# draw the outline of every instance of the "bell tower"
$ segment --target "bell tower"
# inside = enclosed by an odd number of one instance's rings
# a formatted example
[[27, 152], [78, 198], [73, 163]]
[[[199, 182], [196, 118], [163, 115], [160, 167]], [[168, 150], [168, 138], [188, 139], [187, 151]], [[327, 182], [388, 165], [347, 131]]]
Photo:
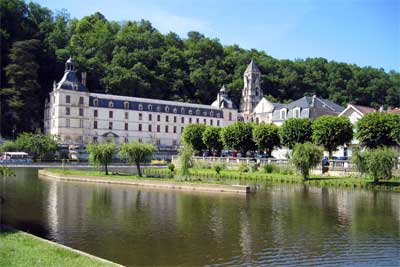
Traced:
[[244, 80], [244, 86], [242, 91], [242, 95], [240, 107], [240, 112], [243, 113], [243, 116], [246, 117], [252, 114], [254, 109], [259, 102], [262, 98], [262, 93], [260, 85], [260, 79], [261, 73], [256, 65], [252, 59], [245, 71], [243, 76]]

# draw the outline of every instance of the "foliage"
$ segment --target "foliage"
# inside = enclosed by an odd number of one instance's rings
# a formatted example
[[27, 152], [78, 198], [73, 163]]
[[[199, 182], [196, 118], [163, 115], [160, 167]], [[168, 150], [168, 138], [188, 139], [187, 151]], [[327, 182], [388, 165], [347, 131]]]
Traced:
[[193, 167], [193, 162], [192, 157], [194, 152], [192, 148], [189, 146], [184, 146], [179, 152], [179, 158], [181, 173], [183, 175], [189, 175], [190, 171], [190, 168]]
[[387, 113], [379, 112], [373, 112], [367, 114], [358, 121], [356, 125], [356, 137], [362, 146], [369, 148], [376, 148], [382, 146], [393, 146], [398, 144], [399, 135], [396, 136], [396, 133], [400, 133], [400, 115], [396, 114]]
[[313, 122], [312, 127], [312, 138], [315, 143], [322, 146], [329, 152], [329, 156], [332, 157], [332, 151], [336, 150], [338, 146], [351, 142], [353, 133], [352, 125], [347, 117], [339, 117], [331, 115], [325, 115], [318, 118]]
[[170, 172], [174, 172], [175, 168], [175, 165], [172, 163], [168, 163], [167, 167]]
[[5, 177], [9, 176], [13, 176], [14, 175], [14, 171], [10, 168], [6, 166], [0, 166], [0, 177], [4, 177], [5, 175]]
[[248, 165], [247, 164], [242, 162], [243, 163], [239, 163], [238, 167], [238, 171], [242, 173], [245, 172], [249, 172], [249, 170], [250, 170]]
[[[218, 39], [212, 39], [197, 32], [191, 32], [183, 39], [173, 32], [163, 34], [153, 27], [149, 21], [126, 21], [122, 24], [118, 22], [110, 21], [98, 12], [80, 19], [71, 19], [65, 10], [54, 13], [40, 5], [19, 0], [0, 1], [1, 33], [1, 86], [2, 102], [1, 109], [2, 123], [1, 127], [3, 136], [12, 137], [14, 126], [16, 135], [21, 132], [40, 128], [45, 100], [51, 87], [53, 80], [59, 80], [64, 67], [65, 60], [71, 55], [76, 59], [78, 71], [88, 71], [87, 85], [90, 90], [95, 92], [202, 103], [212, 103], [222, 83], [228, 87], [233, 101], [239, 103], [243, 86], [243, 73], [250, 59], [254, 59], [263, 75], [261, 84], [263, 92], [269, 92], [268, 99], [283, 102], [314, 94], [342, 105], [352, 102], [356, 104], [378, 107], [382, 105], [397, 106], [400, 93], [400, 74], [395, 71], [386, 72], [382, 69], [366, 67], [332, 61], [322, 58], [314, 58], [290, 60], [279, 60], [270, 56], [263, 51], [243, 49], [236, 45], [223, 46]], [[25, 74], [27, 79], [21, 79]]]
[[23, 133], [18, 136], [15, 142], [16, 147], [20, 150], [32, 155], [34, 159], [35, 158], [43, 159], [47, 153], [54, 152], [56, 151], [57, 147], [56, 141], [51, 137], [47, 135], [36, 134], [30, 133]]
[[252, 136], [254, 141], [256, 145], [260, 151], [267, 151], [268, 156], [269, 154], [270, 156], [274, 147], [280, 147], [280, 139], [278, 131], [279, 131], [278, 125], [261, 123], [256, 125], [253, 128]]
[[253, 163], [249, 164], [249, 170], [252, 172], [257, 172], [259, 169], [260, 165], [257, 163]]
[[221, 127], [211, 126], [207, 126], [202, 135], [202, 140], [205, 145], [208, 149], [209, 151], [214, 150], [218, 152], [218, 153], [222, 150], [223, 146], [223, 144], [221, 136]]
[[373, 178], [375, 183], [378, 183], [382, 179], [390, 179], [392, 176], [392, 169], [394, 165], [396, 158], [396, 153], [391, 148], [383, 147], [385, 148], [380, 148], [368, 150], [366, 154], [366, 161], [367, 171], [369, 175]]
[[253, 124], [249, 123], [241, 122], [236, 122], [223, 128], [221, 136], [225, 147], [229, 149], [234, 149], [241, 152], [245, 157], [247, 151], [254, 150], [255, 146], [254, 142], [252, 139], [252, 134]]
[[295, 144], [298, 143], [310, 142], [312, 139], [312, 121], [307, 118], [290, 118], [285, 121], [279, 129], [279, 133], [282, 145], [286, 146], [291, 150]]
[[140, 164], [143, 163], [150, 162], [155, 150], [154, 146], [151, 144], [146, 144], [136, 141], [135, 142], [129, 143], [123, 143], [120, 148], [120, 154], [121, 158], [131, 164], [135, 164], [137, 168], [138, 174], [141, 178], [142, 175], [140, 167]]
[[108, 174], [108, 166], [112, 161], [114, 155], [115, 155], [116, 151], [116, 147], [114, 143], [110, 142], [105, 142], [103, 143], [96, 143], [87, 145], [86, 148], [89, 153], [89, 161], [93, 164], [99, 167], [99, 166], [104, 167], [105, 173], [107, 176]]
[[323, 152], [321, 148], [309, 142], [303, 144], [299, 143], [294, 146], [291, 161], [297, 169], [301, 173], [304, 180], [308, 179], [310, 170], [315, 167], [319, 164], [323, 156]]
[[279, 170], [276, 165], [270, 163], [266, 163], [268, 164], [265, 164], [262, 166], [263, 172], [268, 173], [272, 173], [277, 171], [275, 170]]
[[215, 164], [213, 167], [213, 168], [217, 174], [218, 175], [220, 175], [221, 170], [225, 169], [224, 168], [224, 165], [220, 164]]
[[352, 154], [352, 162], [356, 165], [357, 171], [361, 173], [361, 174], [365, 174], [367, 171], [367, 164], [366, 159], [367, 151], [355, 150]]
[[15, 142], [11, 141], [5, 141], [0, 147], [0, 151], [1, 153], [6, 152], [13, 152], [18, 151], [18, 148]]
[[190, 124], [185, 127], [181, 137], [185, 146], [190, 146], [197, 152], [201, 152], [204, 148], [205, 150], [205, 145], [203, 141], [203, 133], [207, 127], [203, 124]]

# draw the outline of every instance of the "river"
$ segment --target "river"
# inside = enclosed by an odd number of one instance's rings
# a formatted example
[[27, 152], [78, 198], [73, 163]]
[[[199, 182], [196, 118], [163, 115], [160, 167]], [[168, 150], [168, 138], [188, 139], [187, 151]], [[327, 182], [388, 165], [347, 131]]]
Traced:
[[71, 182], [37, 178], [36, 169], [16, 169], [16, 177], [0, 178], [0, 194], [5, 200], [0, 209], [0, 219], [2, 223], [127, 266], [317, 266], [400, 266], [400, 193], [378, 192], [350, 189], [331, 189], [293, 185], [261, 185], [261, 189], [255, 193], [247, 195], [188, 192], [176, 190], [165, 190], [114, 185]]

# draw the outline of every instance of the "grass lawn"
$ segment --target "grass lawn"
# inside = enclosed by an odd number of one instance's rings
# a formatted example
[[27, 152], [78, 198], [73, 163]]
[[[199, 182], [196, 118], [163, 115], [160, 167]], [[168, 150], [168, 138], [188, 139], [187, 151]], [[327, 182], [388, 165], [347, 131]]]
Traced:
[[95, 259], [90, 258], [57, 246], [49, 244], [28, 234], [17, 231], [5, 231], [0, 233], [0, 266], [9, 267], [33, 267], [37, 266], [39, 267], [46, 266], [69, 267], [100, 266], [98, 267], [107, 266], [117, 266], [117, 265], [101, 262]]
[[364, 188], [396, 191], [400, 191], [400, 178], [393, 178], [388, 181], [381, 181], [378, 185], [374, 184], [372, 179], [362, 177], [320, 176], [312, 175], [307, 181], [303, 181], [302, 177], [298, 174], [289, 172], [290, 173], [266, 173], [260, 170], [252, 172], [240, 172], [236, 170], [228, 169], [222, 169], [219, 175], [212, 169], [191, 168], [189, 176], [181, 177], [178, 170], [174, 172], [178, 174], [171, 178], [168, 169], [143, 169], [144, 177], [140, 177], [136, 175], [112, 174], [106, 175], [102, 172], [94, 170], [52, 169], [48, 169], [50, 172], [62, 174], [92, 176], [108, 178], [137, 179], [149, 179], [179, 182], [190, 182], [224, 184], [230, 183], [225, 180], [243, 180], [278, 183], [303, 183], [315, 186], [327, 186]]

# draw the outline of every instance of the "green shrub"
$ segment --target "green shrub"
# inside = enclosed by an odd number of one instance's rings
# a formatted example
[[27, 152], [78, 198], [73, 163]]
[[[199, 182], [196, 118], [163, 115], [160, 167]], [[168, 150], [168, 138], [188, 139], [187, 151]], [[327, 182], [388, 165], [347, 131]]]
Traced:
[[366, 154], [366, 163], [368, 174], [373, 178], [375, 183], [378, 183], [380, 179], [390, 179], [392, 176], [392, 169], [394, 165], [396, 158], [396, 154], [393, 149], [387, 148], [380, 148], [376, 149], [369, 150]]
[[170, 172], [174, 172], [175, 168], [175, 165], [173, 163], [169, 163], [167, 166], [167, 167]]
[[249, 172], [249, 168], [247, 164], [243, 163], [240, 163], [238, 166], [238, 171], [241, 172]]
[[191, 147], [186, 145], [179, 151], [179, 159], [181, 167], [181, 174], [184, 175], [188, 175], [190, 171], [190, 168], [193, 167], [193, 163], [192, 158], [194, 151]]
[[213, 167], [213, 168], [217, 174], [218, 175], [220, 175], [221, 170], [225, 169], [223, 168], [225, 167], [221, 164], [215, 164]]
[[272, 173], [276, 170], [275, 169], [276, 166], [272, 164], [268, 163], [264, 165], [263, 166], [263, 172], [268, 173]]
[[250, 168], [249, 168], [251, 172], [257, 172], [259, 169], [259, 164], [257, 163], [252, 163], [251, 165], [250, 163]]
[[366, 159], [367, 151], [363, 151], [357, 150], [353, 152], [352, 157], [352, 162], [355, 164], [357, 171], [363, 174], [367, 173], [367, 163]]
[[210, 163], [201, 161], [198, 161], [194, 163], [194, 167], [198, 169], [211, 169], [212, 167]]
[[10, 168], [6, 166], [0, 166], [0, 177], [7, 176], [12, 176], [14, 175], [14, 171]]
[[308, 179], [311, 168], [316, 167], [320, 162], [323, 155], [323, 151], [320, 147], [309, 142], [302, 144], [297, 144], [294, 146], [293, 153], [291, 161], [299, 172], [302, 174], [304, 180]]
[[292, 167], [290, 166], [280, 166], [282, 167], [277, 166], [277, 170], [278, 169], [280, 174], [287, 175], [293, 175], [294, 173], [294, 171]]

